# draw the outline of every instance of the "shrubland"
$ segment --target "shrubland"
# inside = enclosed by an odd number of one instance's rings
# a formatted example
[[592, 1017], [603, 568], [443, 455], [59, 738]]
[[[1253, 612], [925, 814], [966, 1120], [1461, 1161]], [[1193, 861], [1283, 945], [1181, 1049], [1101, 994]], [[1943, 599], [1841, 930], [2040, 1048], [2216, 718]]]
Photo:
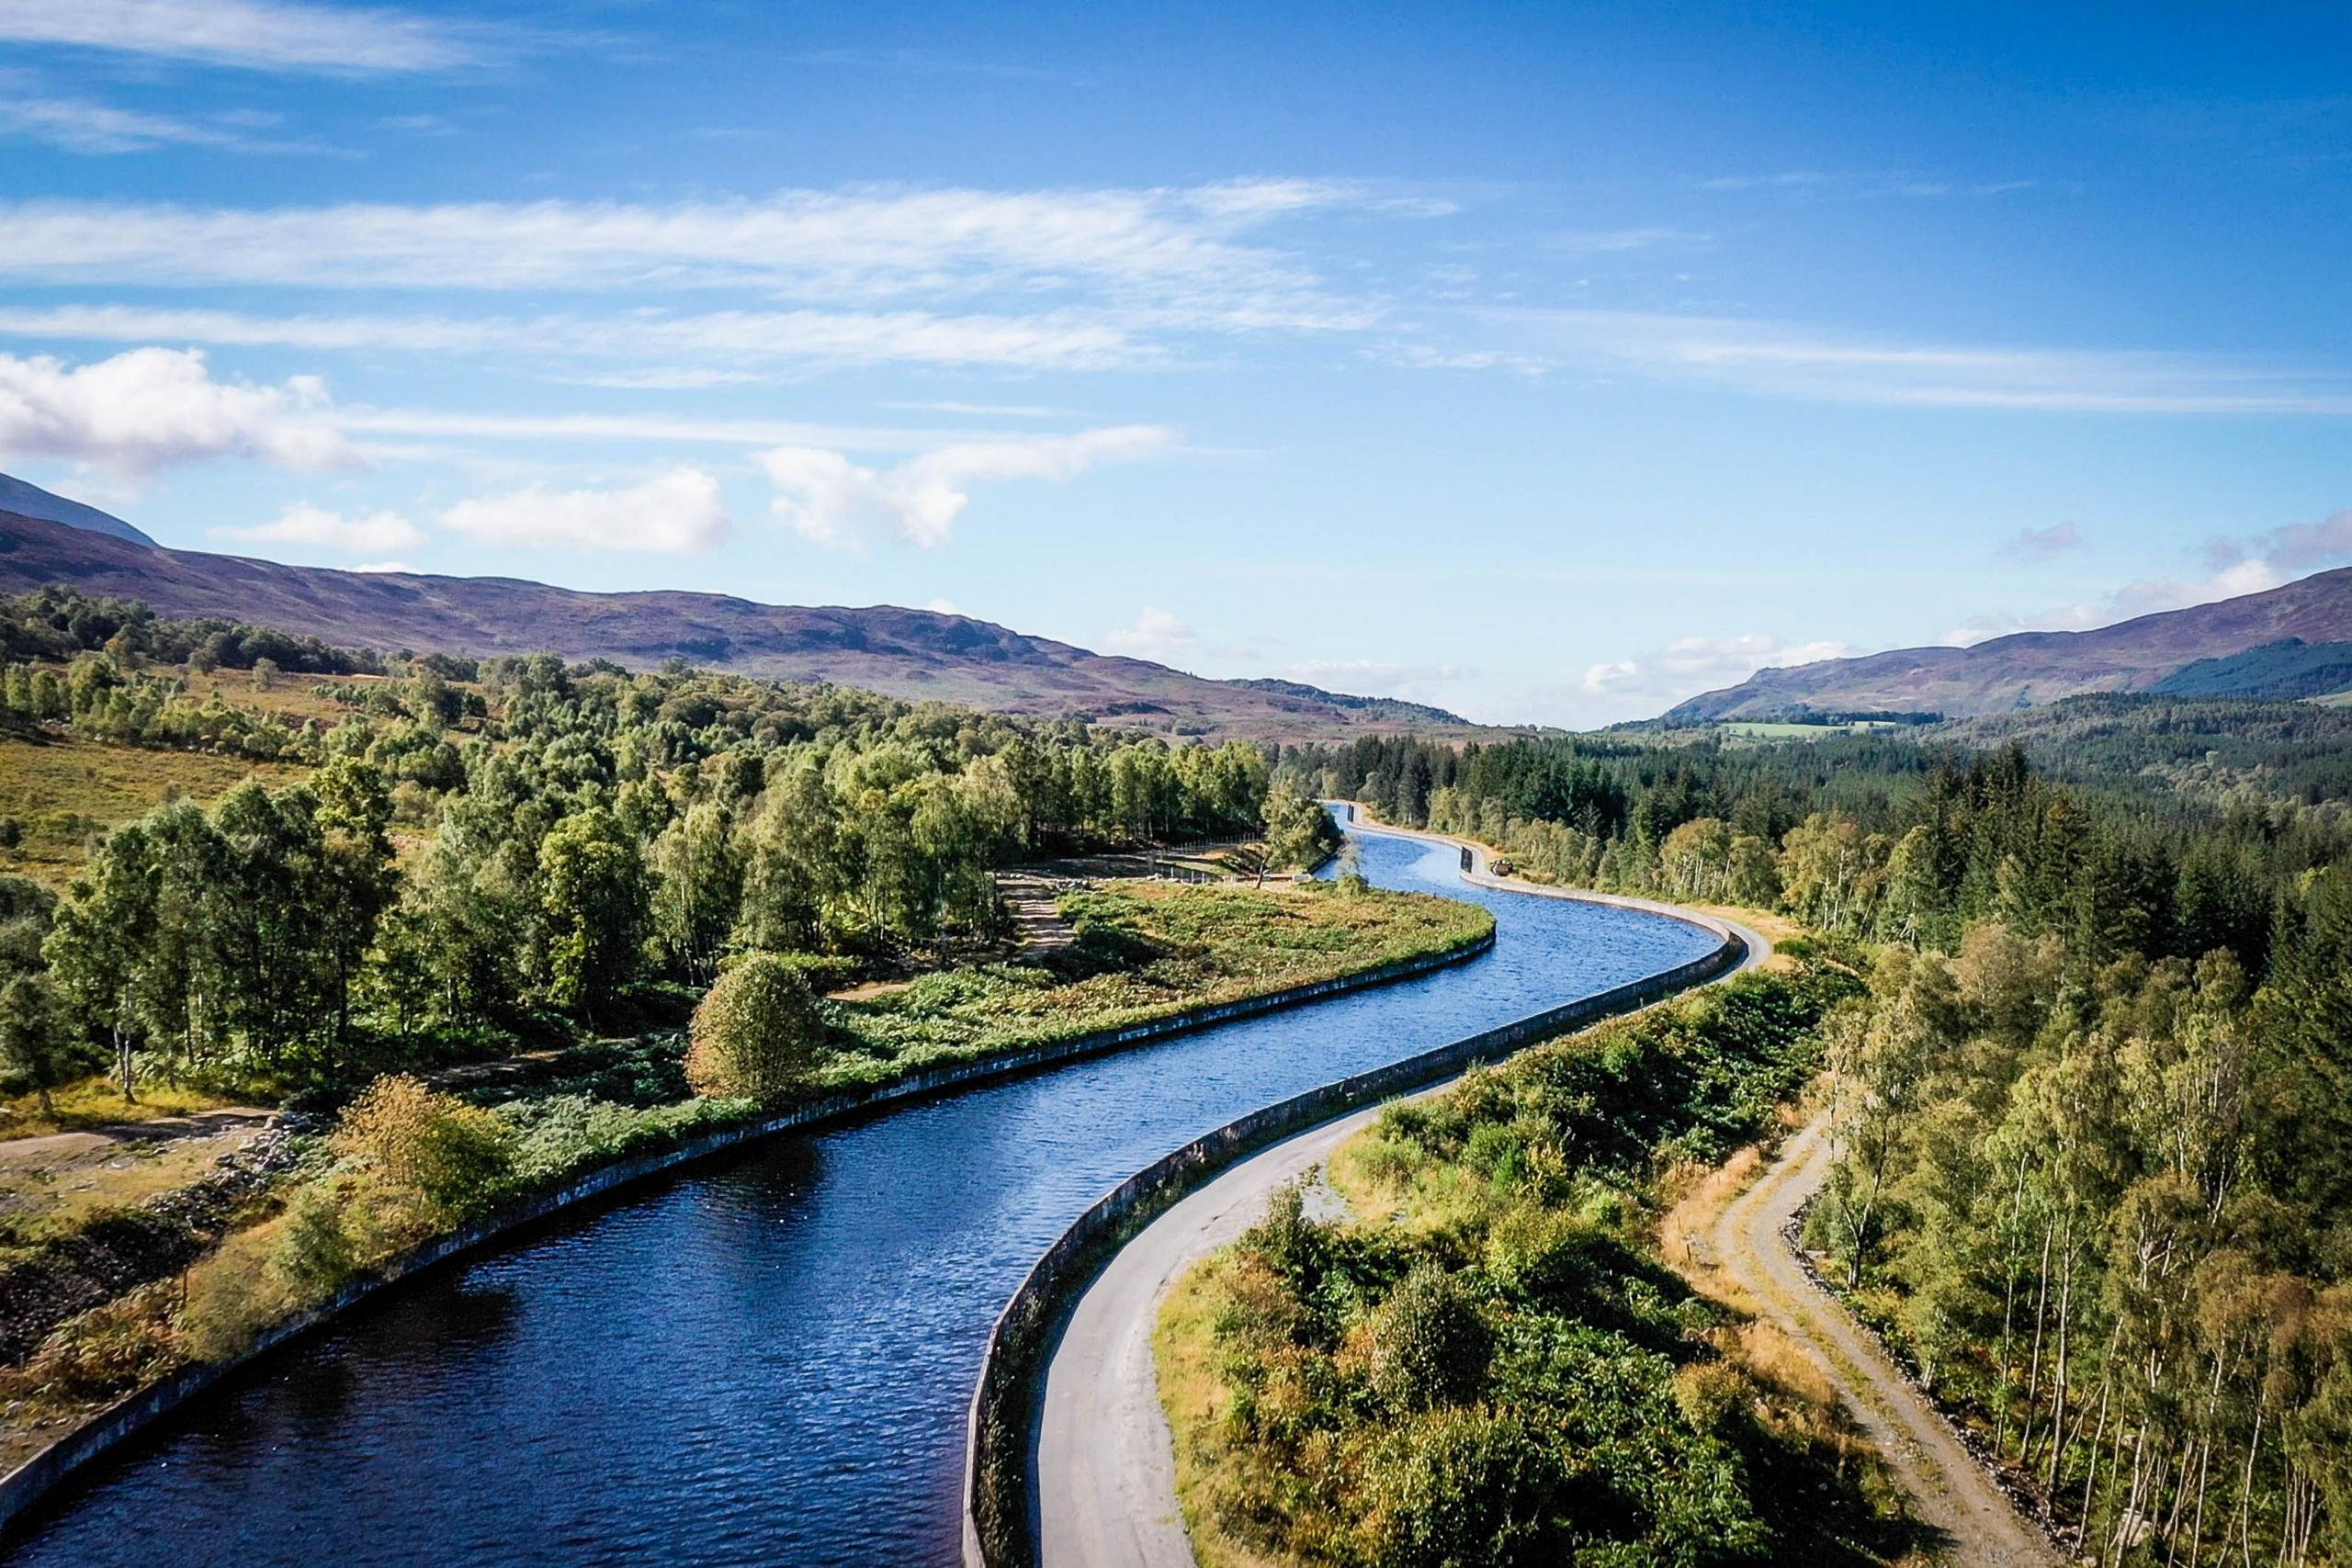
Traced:
[[1694, 1169], [1772, 1130], [1780, 1105], [1818, 1068], [1817, 1021], [1857, 984], [1832, 964], [1805, 964], [1791, 974], [1749, 975], [1712, 991], [1529, 1051], [1425, 1101], [1398, 1104], [1334, 1157], [1331, 1179], [1355, 1210], [1352, 1221], [1311, 1219], [1296, 1189], [1279, 1196], [1266, 1220], [1177, 1288], [1159, 1333], [1162, 1386], [1178, 1438], [1180, 1489], [1203, 1562], [1380, 1565], [1885, 1561], [1905, 1545], [1883, 1485], [1822, 1389], [1752, 1351], [1737, 1313], [1696, 1292], [1659, 1260], [1651, 1239], [1656, 1217]]

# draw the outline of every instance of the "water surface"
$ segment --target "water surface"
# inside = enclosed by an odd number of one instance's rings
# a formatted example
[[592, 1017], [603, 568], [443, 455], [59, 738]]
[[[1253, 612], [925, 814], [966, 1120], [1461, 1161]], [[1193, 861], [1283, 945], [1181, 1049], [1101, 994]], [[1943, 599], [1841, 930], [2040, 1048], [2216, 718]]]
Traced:
[[1377, 885], [1470, 897], [1498, 916], [1494, 952], [1438, 974], [908, 1108], [846, 1127], [775, 1138], [697, 1166], [414, 1282], [189, 1406], [50, 1510], [7, 1557], [28, 1567], [357, 1568], [368, 1564], [951, 1564], [958, 1562], [965, 1414], [989, 1327], [1034, 1260], [1094, 1198], [1161, 1155], [1262, 1104], [1699, 957], [1716, 939], [1680, 922], [1630, 910], [1469, 886], [1451, 848], [1364, 833], [1361, 868]]

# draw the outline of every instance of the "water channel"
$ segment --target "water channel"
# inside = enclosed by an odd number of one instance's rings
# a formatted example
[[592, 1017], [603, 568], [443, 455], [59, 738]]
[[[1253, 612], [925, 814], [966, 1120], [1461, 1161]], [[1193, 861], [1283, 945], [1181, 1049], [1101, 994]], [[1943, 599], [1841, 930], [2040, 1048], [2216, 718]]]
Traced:
[[1377, 885], [1475, 899], [1497, 914], [1494, 952], [1438, 974], [899, 1110], [862, 1122], [768, 1141], [626, 1193], [407, 1286], [187, 1408], [51, 1505], [7, 1556], [29, 1568], [439, 1564], [951, 1564], [958, 1562], [965, 1414], [989, 1324], [1034, 1260], [1092, 1199], [1165, 1152], [1265, 1102], [1699, 957], [1716, 939], [1685, 923], [1637, 911], [1466, 886], [1451, 848], [1370, 831], [1359, 835], [1361, 870]]

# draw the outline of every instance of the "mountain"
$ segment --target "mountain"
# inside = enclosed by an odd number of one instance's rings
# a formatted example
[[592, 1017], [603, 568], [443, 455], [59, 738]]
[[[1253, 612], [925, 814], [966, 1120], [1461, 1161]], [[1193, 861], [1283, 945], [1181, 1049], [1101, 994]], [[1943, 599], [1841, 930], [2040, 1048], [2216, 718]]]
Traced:
[[[1662, 716], [1668, 726], [1696, 726], [1729, 719], [1753, 720], [1835, 712], [1932, 712], [1955, 716], [1982, 715], [2048, 702], [2077, 693], [2152, 691], [2177, 672], [2201, 694], [2288, 694], [2261, 689], [2289, 678], [2288, 668], [2301, 660], [2308, 676], [2327, 659], [2278, 652], [2275, 644], [2325, 644], [2352, 640], [2352, 569], [2337, 569], [2255, 594], [2135, 618], [2092, 631], [2019, 633], [1964, 648], [1917, 648], [1760, 671], [1740, 684], [1690, 698]], [[2186, 667], [2273, 649], [2224, 670], [2188, 674]]]
[[0, 473], [0, 511], [60, 524], [119, 538], [154, 548], [154, 541], [134, 526], [95, 507], [58, 495], [26, 481]]
[[1450, 711], [1397, 698], [1361, 696], [1330, 692], [1310, 684], [1276, 678], [1241, 678], [1226, 683], [1316, 703], [1327, 703], [1379, 719], [1391, 719], [1415, 726], [1453, 726], [1471, 727], [1471, 723]]
[[673, 658], [759, 677], [832, 682], [917, 700], [935, 700], [1045, 717], [1075, 716], [1168, 734], [1305, 741], [1412, 731], [1463, 739], [1497, 733], [1419, 705], [1333, 694], [1296, 683], [1212, 681], [1145, 660], [1104, 655], [962, 615], [884, 606], [860, 608], [774, 606], [724, 595], [681, 592], [589, 593], [520, 580], [334, 570], [151, 546], [0, 511], [0, 592], [18, 592], [57, 582], [91, 594], [140, 599], [164, 615], [256, 623], [351, 646], [471, 655], [548, 652], [647, 668]]
[[2172, 672], [2148, 689], [2155, 694], [2185, 696], [2239, 696], [2286, 699], [2311, 697], [2352, 690], [2352, 641], [2312, 644], [2294, 637], [2228, 656], [2198, 660]]

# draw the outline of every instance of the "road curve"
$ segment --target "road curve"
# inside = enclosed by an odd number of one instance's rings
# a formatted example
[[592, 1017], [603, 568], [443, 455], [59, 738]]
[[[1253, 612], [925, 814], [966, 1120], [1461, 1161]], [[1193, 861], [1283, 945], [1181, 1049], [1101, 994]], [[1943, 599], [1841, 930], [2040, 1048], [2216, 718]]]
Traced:
[[[1324, 1162], [1337, 1146], [1379, 1116], [1377, 1105], [1317, 1126], [1243, 1160], [1171, 1207], [1120, 1249], [1080, 1297], [1048, 1361], [1037, 1460], [1040, 1556], [1045, 1568], [1193, 1568], [1194, 1559], [1176, 1500], [1172, 1438], [1158, 1393], [1151, 1338], [1163, 1296], [1193, 1263], [1234, 1239], [1261, 1217], [1272, 1193]], [[1644, 900], [1543, 887], [1492, 875], [1484, 851], [1472, 844], [1473, 864], [1464, 880], [1531, 895], [1579, 898], [1680, 915], [1673, 907]], [[1742, 970], [1768, 958], [1771, 945], [1759, 932], [1733, 925], [1748, 949]], [[1362, 830], [1459, 845], [1446, 836], [1362, 823]]]
[[1832, 1150], [1826, 1113], [1792, 1138], [1755, 1185], [1727, 1206], [1709, 1235], [1715, 1263], [1746, 1292], [1758, 1315], [1786, 1332], [1831, 1382], [1865, 1436], [1894, 1471], [1917, 1517], [1940, 1535], [1939, 1556], [1959, 1564], [2054, 1566], [2061, 1559], [2040, 1530], [2021, 1517], [1937, 1413], [1844, 1310], [1807, 1275], [1787, 1241], [1787, 1227], [1827, 1177]]

